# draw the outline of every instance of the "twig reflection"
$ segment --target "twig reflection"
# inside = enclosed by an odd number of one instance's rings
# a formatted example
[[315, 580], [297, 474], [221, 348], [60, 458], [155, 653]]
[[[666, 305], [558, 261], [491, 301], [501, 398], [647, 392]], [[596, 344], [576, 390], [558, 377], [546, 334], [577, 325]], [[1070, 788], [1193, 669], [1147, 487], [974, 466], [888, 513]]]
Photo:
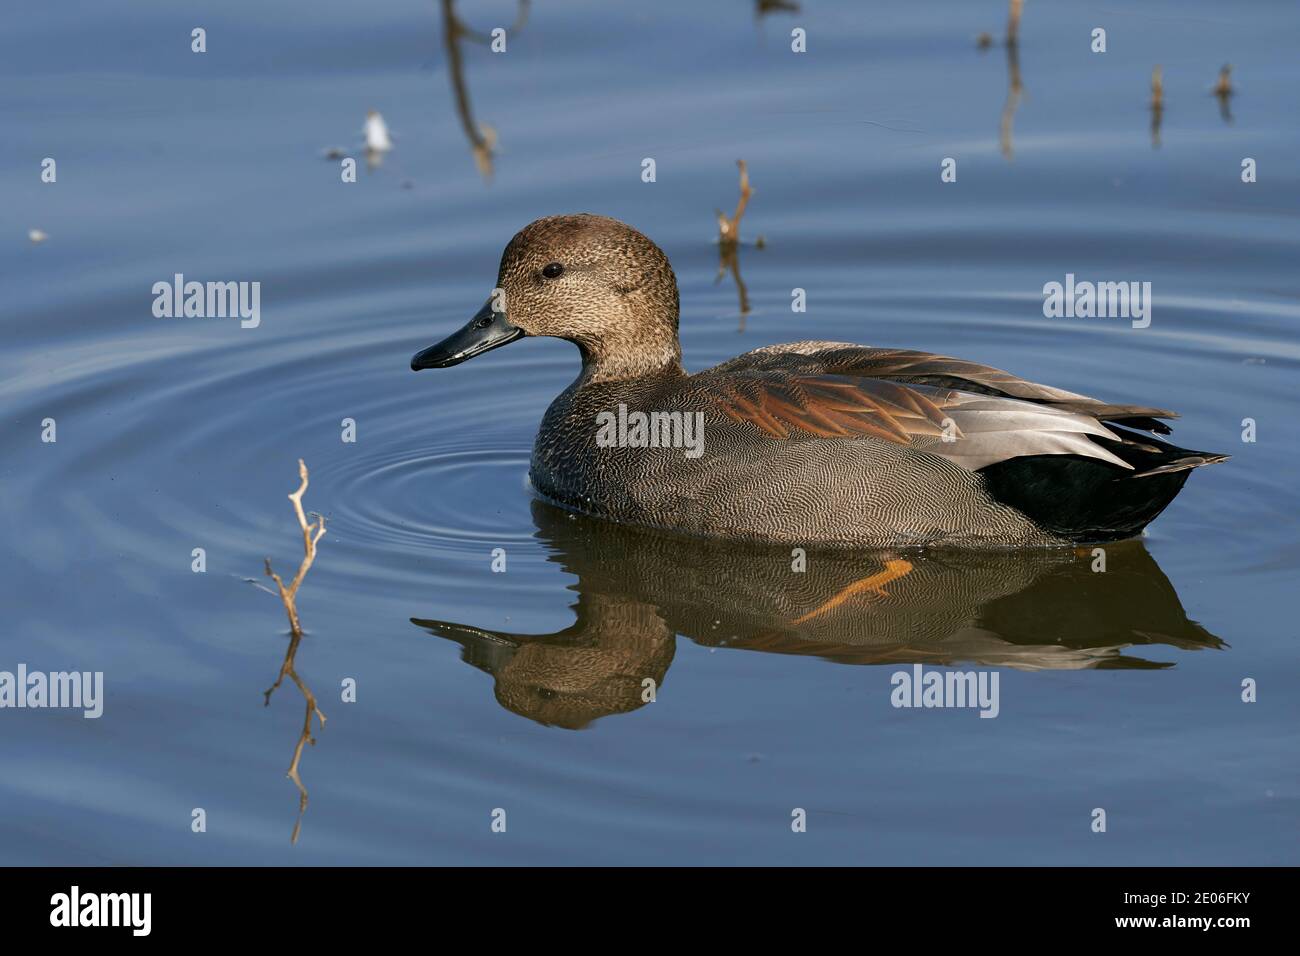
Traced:
[[1232, 123], [1233, 119], [1231, 112], [1231, 99], [1235, 92], [1230, 80], [1232, 68], [1231, 64], [1225, 64], [1221, 69], [1213, 92], [1218, 100], [1222, 119], [1227, 123]]
[[1007, 47], [1013, 47], [1018, 44], [1019, 28], [1023, 7], [1023, 0], [1010, 0], [1006, 41]]
[[[1019, 30], [1024, 0], [1009, 0], [1008, 20], [1004, 42], [1007, 57], [1008, 89], [999, 124], [999, 141], [1001, 154], [1009, 160], [1014, 157], [1013, 130], [1014, 118], [1023, 94], [1019, 56]], [[994, 45], [994, 37], [985, 31], [977, 36], [977, 48], [982, 51], [989, 49]]]
[[[495, 131], [490, 125], [477, 122], [474, 118], [465, 76], [460, 44], [462, 38], [485, 45], [491, 43], [491, 38], [468, 27], [454, 11], [455, 0], [442, 0], [444, 46], [447, 53], [449, 70], [458, 115], [479, 171], [485, 180], [490, 180], [493, 172], [493, 154], [497, 139]], [[531, 0], [519, 0], [516, 20], [509, 30], [511, 34], [519, 32], [526, 23]]]
[[316, 741], [312, 733], [313, 716], [318, 719], [322, 731], [326, 722], [326, 717], [318, 706], [313, 692], [297, 673], [295, 667], [295, 657], [302, 638], [301, 633], [292, 634], [289, 646], [277, 677], [273, 685], [264, 692], [264, 705], [269, 706], [271, 695], [281, 684], [285, 676], [289, 676], [303, 695], [306, 704], [303, 728], [295, 746], [287, 774], [299, 791], [299, 810], [291, 836], [291, 843], [296, 844], [301, 831], [303, 817], [308, 805], [308, 792], [300, 776], [299, 769], [304, 748], [309, 743], [314, 746]]
[[1006, 45], [1008, 77], [1008, 90], [1000, 121], [1000, 147], [1002, 155], [1009, 160], [1013, 157], [1013, 127], [1014, 117], [1023, 93], [1019, 59], [1018, 43], [1009, 39]]
[[1160, 65], [1156, 65], [1153, 69], [1151, 80], [1151, 135], [1153, 148], [1159, 148], [1161, 144], [1160, 134], [1163, 112], [1163, 92], [1162, 69]]

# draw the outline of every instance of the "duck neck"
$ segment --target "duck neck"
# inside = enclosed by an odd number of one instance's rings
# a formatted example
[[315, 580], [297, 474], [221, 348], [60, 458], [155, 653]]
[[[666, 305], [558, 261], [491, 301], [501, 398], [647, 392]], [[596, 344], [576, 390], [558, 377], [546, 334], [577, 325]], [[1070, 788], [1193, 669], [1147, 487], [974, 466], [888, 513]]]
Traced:
[[577, 384], [584, 385], [665, 375], [680, 376], [685, 374], [681, 364], [681, 352], [676, 333], [652, 343], [646, 342], [643, 338], [635, 342], [604, 338], [597, 342], [576, 341], [582, 356], [582, 371]]

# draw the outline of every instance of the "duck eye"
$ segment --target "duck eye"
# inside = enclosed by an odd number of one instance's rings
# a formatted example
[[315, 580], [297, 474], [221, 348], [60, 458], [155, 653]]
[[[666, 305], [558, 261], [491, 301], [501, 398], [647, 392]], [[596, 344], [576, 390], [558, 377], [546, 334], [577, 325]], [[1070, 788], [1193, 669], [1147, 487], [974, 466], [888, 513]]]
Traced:
[[560, 263], [554, 262], [545, 266], [542, 271], [543, 276], [547, 278], [552, 279], [559, 277], [564, 272], [564, 266]]

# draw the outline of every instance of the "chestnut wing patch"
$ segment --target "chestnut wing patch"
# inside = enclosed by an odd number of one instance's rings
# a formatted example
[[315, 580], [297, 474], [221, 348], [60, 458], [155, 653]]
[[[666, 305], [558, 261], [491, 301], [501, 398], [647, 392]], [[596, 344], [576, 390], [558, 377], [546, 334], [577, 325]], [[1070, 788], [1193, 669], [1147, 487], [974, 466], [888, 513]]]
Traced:
[[835, 374], [873, 376], [903, 382], [994, 394], [1045, 404], [1161, 434], [1171, 434], [1171, 428], [1158, 420], [1177, 418], [1177, 413], [1164, 409], [1133, 405], [1108, 403], [1080, 394], [1026, 380], [1000, 369], [965, 360], [913, 350], [869, 349], [851, 345], [829, 348], [818, 356], [827, 372]]
[[751, 423], [773, 437], [786, 438], [796, 432], [824, 438], [849, 438], [872, 437], [907, 446], [915, 436], [943, 436], [945, 420], [953, 438], [963, 437], [944, 410], [954, 397], [948, 390], [902, 384], [885, 380], [829, 375], [791, 374], [778, 376], [729, 376], [721, 390], [713, 397], [720, 410], [734, 421]]

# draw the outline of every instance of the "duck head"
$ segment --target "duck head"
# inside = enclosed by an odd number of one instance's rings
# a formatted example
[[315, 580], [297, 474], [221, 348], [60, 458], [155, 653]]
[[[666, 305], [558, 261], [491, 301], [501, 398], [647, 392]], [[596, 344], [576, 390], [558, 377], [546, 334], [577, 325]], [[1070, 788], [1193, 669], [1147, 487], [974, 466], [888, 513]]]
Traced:
[[463, 328], [412, 357], [412, 370], [450, 367], [526, 336], [552, 336], [573, 342], [581, 351], [585, 375], [590, 381], [628, 378], [681, 369], [678, 336], [679, 297], [675, 278], [667, 257], [652, 241], [619, 220], [590, 214], [552, 216], [537, 220], [516, 234], [504, 249], [493, 295]]

